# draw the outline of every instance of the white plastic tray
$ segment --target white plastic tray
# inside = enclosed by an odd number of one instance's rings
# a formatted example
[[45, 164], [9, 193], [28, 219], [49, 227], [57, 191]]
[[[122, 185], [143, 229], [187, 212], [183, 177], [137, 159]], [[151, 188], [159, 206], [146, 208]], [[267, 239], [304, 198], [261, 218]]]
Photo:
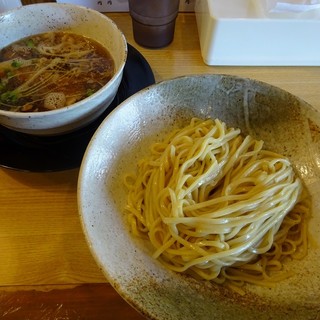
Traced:
[[[272, 66], [320, 66], [320, 2], [311, 0], [309, 4], [300, 4], [298, 0], [285, 1], [263, 0], [196, 0], [195, 8], [201, 51], [204, 62], [209, 65], [242, 65], [255, 66], [259, 65]], [[308, 1], [299, 1], [304, 3]]]

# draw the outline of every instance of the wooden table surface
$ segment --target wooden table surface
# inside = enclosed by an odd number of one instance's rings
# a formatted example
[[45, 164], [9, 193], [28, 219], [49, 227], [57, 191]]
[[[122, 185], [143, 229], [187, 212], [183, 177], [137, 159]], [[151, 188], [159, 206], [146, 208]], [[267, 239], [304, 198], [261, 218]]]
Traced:
[[[0, 318], [9, 319], [142, 319], [144, 318], [125, 302], [107, 282], [91, 255], [81, 228], [77, 207], [77, 185], [78, 169], [49, 173], [31, 173], [0, 168]], [[280, 87], [300, 97], [320, 110], [320, 67], [217, 67], [204, 65], [201, 55], [194, 13], [180, 13], [177, 19], [174, 42], [164, 49], [152, 50], [143, 48], [136, 44], [133, 39], [130, 16], [126, 13], [110, 13], [106, 14], [113, 19], [123, 31], [129, 43], [139, 50], [149, 62], [157, 81], [190, 74], [209, 73], [219, 73], [232, 74], [261, 80]]]

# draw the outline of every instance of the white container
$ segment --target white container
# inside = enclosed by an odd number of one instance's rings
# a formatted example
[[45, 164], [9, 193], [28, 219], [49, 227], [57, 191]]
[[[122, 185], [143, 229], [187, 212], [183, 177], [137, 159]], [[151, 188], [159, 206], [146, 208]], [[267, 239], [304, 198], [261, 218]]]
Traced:
[[320, 66], [320, 4], [314, 1], [309, 4], [300, 4], [308, 2], [293, 0], [289, 1], [259, 0], [196, 0], [195, 8], [201, 51], [204, 62], [209, 65], [228, 65], [267, 66]]

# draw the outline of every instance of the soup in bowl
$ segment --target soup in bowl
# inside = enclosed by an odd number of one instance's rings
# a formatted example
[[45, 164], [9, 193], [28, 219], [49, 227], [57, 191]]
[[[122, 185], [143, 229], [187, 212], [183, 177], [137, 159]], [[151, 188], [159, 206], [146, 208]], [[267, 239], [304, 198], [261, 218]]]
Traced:
[[0, 124], [10, 129], [25, 133], [39, 135], [54, 135], [67, 133], [83, 127], [93, 121], [105, 111], [115, 97], [122, 78], [123, 70], [127, 56], [127, 46], [125, 37], [114, 22], [104, 15], [94, 10], [80, 6], [65, 4], [48, 3], [30, 5], [15, 9], [2, 14], [0, 24], [2, 32], [0, 36], [1, 43], [0, 54]]

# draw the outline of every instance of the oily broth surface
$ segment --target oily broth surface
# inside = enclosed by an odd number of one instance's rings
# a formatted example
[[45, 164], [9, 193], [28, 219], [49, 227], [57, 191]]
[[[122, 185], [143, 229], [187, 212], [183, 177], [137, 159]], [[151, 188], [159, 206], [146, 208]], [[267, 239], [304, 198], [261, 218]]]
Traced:
[[53, 110], [73, 104], [88, 97], [103, 87], [114, 75], [114, 62], [109, 52], [96, 41], [74, 33], [58, 32], [49, 32], [27, 37], [11, 44], [0, 50], [0, 109], [9, 111], [26, 112], [33, 112]]

